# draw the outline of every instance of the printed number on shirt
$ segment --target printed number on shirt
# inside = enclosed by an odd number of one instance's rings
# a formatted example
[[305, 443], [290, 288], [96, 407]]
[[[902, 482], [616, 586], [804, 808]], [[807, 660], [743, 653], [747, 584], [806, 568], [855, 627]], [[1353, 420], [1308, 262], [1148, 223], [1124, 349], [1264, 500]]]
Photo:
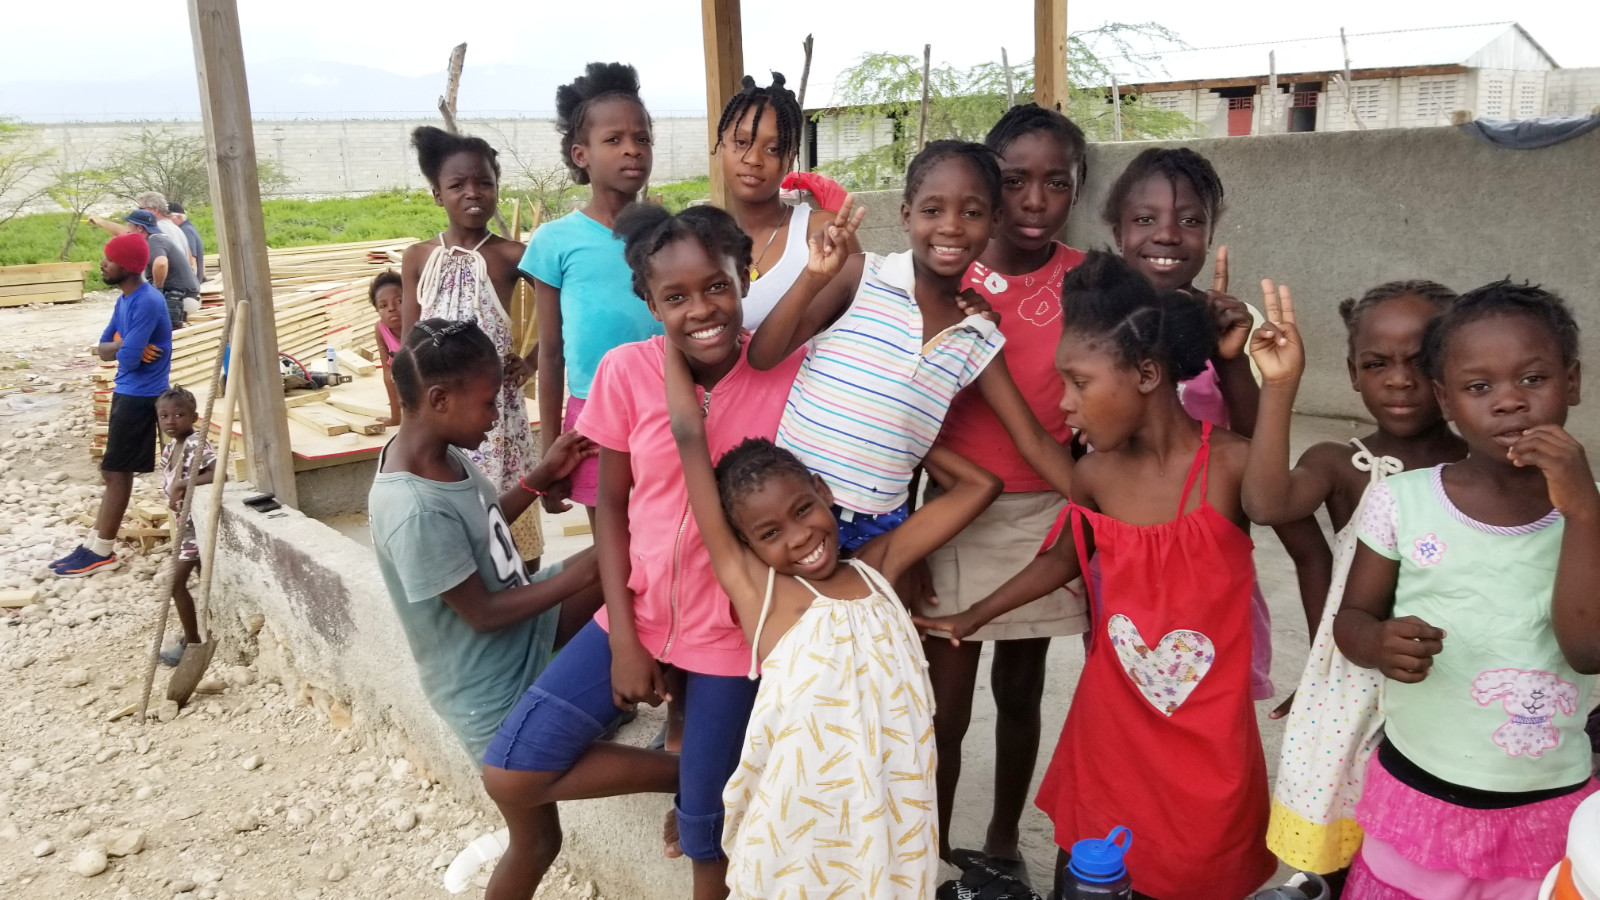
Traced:
[[1008, 287], [1008, 283], [1005, 279], [999, 272], [991, 270], [984, 280], [984, 286], [986, 290], [993, 294], [1003, 293]]
[[512, 537], [509, 524], [498, 504], [488, 504], [486, 510], [490, 520], [490, 550], [497, 576], [502, 583], [510, 582], [519, 585], [525, 585], [529, 583], [523, 561]]

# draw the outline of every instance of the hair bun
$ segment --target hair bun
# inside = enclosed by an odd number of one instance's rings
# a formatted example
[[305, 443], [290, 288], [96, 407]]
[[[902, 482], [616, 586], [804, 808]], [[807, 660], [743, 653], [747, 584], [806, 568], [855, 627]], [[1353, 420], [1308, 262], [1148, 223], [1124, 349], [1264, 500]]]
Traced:
[[785, 89], [786, 83], [785, 76], [781, 73], [773, 70], [771, 73], [772, 78], [771, 85], [771, 89], [776, 90], [780, 90]]
[[747, 74], [742, 77], [741, 82], [741, 90], [750, 91], [757, 89], [757, 84], [754, 78]]

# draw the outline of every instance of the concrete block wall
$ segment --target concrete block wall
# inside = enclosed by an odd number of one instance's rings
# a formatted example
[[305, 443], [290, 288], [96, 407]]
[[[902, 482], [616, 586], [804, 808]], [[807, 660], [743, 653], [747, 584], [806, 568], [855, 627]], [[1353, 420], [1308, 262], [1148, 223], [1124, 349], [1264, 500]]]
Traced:
[[[257, 158], [275, 161], [291, 180], [284, 193], [293, 196], [353, 195], [398, 188], [419, 190], [427, 188], [409, 143], [411, 131], [422, 124], [439, 124], [436, 118], [409, 119], [292, 120], [256, 121], [254, 130]], [[33, 150], [54, 152], [71, 169], [103, 163], [114, 151], [146, 128], [204, 139], [200, 122], [126, 122], [122, 123], [69, 123], [38, 126], [31, 143]], [[525, 168], [541, 174], [562, 165], [554, 119], [504, 119], [464, 119], [459, 122], [463, 132], [485, 138], [500, 152], [507, 183], [515, 185]], [[666, 117], [656, 119], [653, 182], [657, 184], [707, 175], [710, 159], [705, 117]], [[42, 171], [35, 180], [48, 178]]]
[[[1310, 363], [1296, 407], [1313, 415], [1364, 417], [1359, 398], [1349, 387], [1344, 364], [1346, 334], [1335, 309], [1338, 301], [1389, 279], [1432, 278], [1461, 291], [1507, 276], [1542, 283], [1572, 305], [1589, 348], [1600, 347], [1600, 270], [1594, 266], [1591, 197], [1600, 196], [1600, 132], [1540, 150], [1524, 151], [1495, 148], [1450, 127], [1297, 134], [1184, 142], [1214, 163], [1227, 190], [1227, 206], [1215, 241], [1229, 245], [1233, 294], [1259, 307], [1259, 281], [1266, 276], [1293, 286]], [[1110, 235], [1098, 216], [1110, 185], [1131, 158], [1151, 144], [1091, 143], [1088, 180], [1067, 227], [1067, 242], [1082, 249], [1110, 245]], [[1568, 427], [1600, 455], [1600, 411], [1588, 404], [1574, 409]], [[1585, 385], [1590, 404], [1600, 403], [1600, 359], [1589, 349]], [[1209, 285], [1209, 265], [1198, 283]]]
[[[482, 790], [479, 770], [429, 706], [416, 675], [407, 641], [385, 590], [371, 550], [293, 509], [271, 518], [244, 507], [241, 499], [253, 492], [246, 484], [228, 486], [219, 525], [212, 619], [226, 656], [253, 660], [266, 677], [280, 679], [289, 695], [319, 708], [336, 728], [355, 728], [387, 756], [403, 757], [497, 819], [499, 814]], [[689, 861], [668, 861], [659, 856], [661, 825], [671, 801], [668, 794], [563, 803], [560, 811], [565, 834], [562, 859], [611, 897], [683, 897], [692, 893]], [[661, 711], [641, 708], [640, 719], [623, 729], [618, 739], [641, 746], [650, 740], [665, 717]]]
[[[1224, 181], [1228, 204], [1216, 240], [1229, 245], [1234, 295], [1260, 308], [1259, 280], [1267, 276], [1293, 287], [1310, 358], [1296, 408], [1312, 415], [1365, 418], [1359, 398], [1349, 387], [1344, 361], [1346, 336], [1335, 306], [1341, 300], [1387, 280], [1428, 277], [1462, 291], [1507, 276], [1541, 283], [1565, 298], [1574, 309], [1588, 347], [1585, 386], [1589, 404], [1574, 409], [1568, 427], [1600, 457], [1600, 359], [1592, 348], [1600, 347], [1600, 268], [1594, 267], [1590, 198], [1600, 195], [1600, 131], [1543, 150], [1517, 151], [1492, 147], [1449, 127], [1204, 139], [1181, 143], [1209, 157]], [[1110, 246], [1112, 238], [1098, 217], [1109, 187], [1130, 160], [1152, 143], [1090, 143], [1089, 177], [1066, 229], [1066, 242], [1081, 249]], [[898, 220], [900, 193], [884, 191], [858, 195], [869, 214], [859, 235], [865, 249], [893, 253], [908, 246]], [[1209, 265], [1198, 283], [1209, 285]]]
[[1560, 69], [1546, 73], [1546, 110], [1548, 115], [1579, 116], [1588, 114], [1600, 105], [1600, 67], [1592, 68]]

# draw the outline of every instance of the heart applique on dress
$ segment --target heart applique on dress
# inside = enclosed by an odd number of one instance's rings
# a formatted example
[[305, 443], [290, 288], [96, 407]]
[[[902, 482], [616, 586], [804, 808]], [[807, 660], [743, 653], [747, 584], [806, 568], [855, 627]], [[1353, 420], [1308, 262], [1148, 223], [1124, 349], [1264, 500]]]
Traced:
[[1164, 635], [1154, 648], [1148, 645], [1131, 619], [1118, 613], [1108, 621], [1108, 634], [1125, 672], [1155, 709], [1170, 717], [1185, 702], [1209, 671], [1215, 659], [1214, 643], [1203, 634], [1192, 630], [1176, 630]]

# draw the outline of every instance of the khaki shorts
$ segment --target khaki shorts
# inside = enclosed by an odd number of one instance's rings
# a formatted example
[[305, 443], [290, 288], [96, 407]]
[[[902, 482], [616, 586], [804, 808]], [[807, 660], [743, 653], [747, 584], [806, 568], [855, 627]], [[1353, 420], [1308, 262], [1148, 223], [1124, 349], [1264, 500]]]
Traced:
[[[965, 610], [978, 603], [1029, 564], [1066, 503], [1055, 491], [1002, 493], [972, 524], [927, 558], [939, 604], [928, 612], [948, 616]], [[1083, 633], [1088, 627], [1086, 595], [1081, 577], [1066, 586], [991, 621], [967, 639], [981, 641], [1070, 636]], [[929, 487], [930, 497], [937, 494], [937, 487]]]

